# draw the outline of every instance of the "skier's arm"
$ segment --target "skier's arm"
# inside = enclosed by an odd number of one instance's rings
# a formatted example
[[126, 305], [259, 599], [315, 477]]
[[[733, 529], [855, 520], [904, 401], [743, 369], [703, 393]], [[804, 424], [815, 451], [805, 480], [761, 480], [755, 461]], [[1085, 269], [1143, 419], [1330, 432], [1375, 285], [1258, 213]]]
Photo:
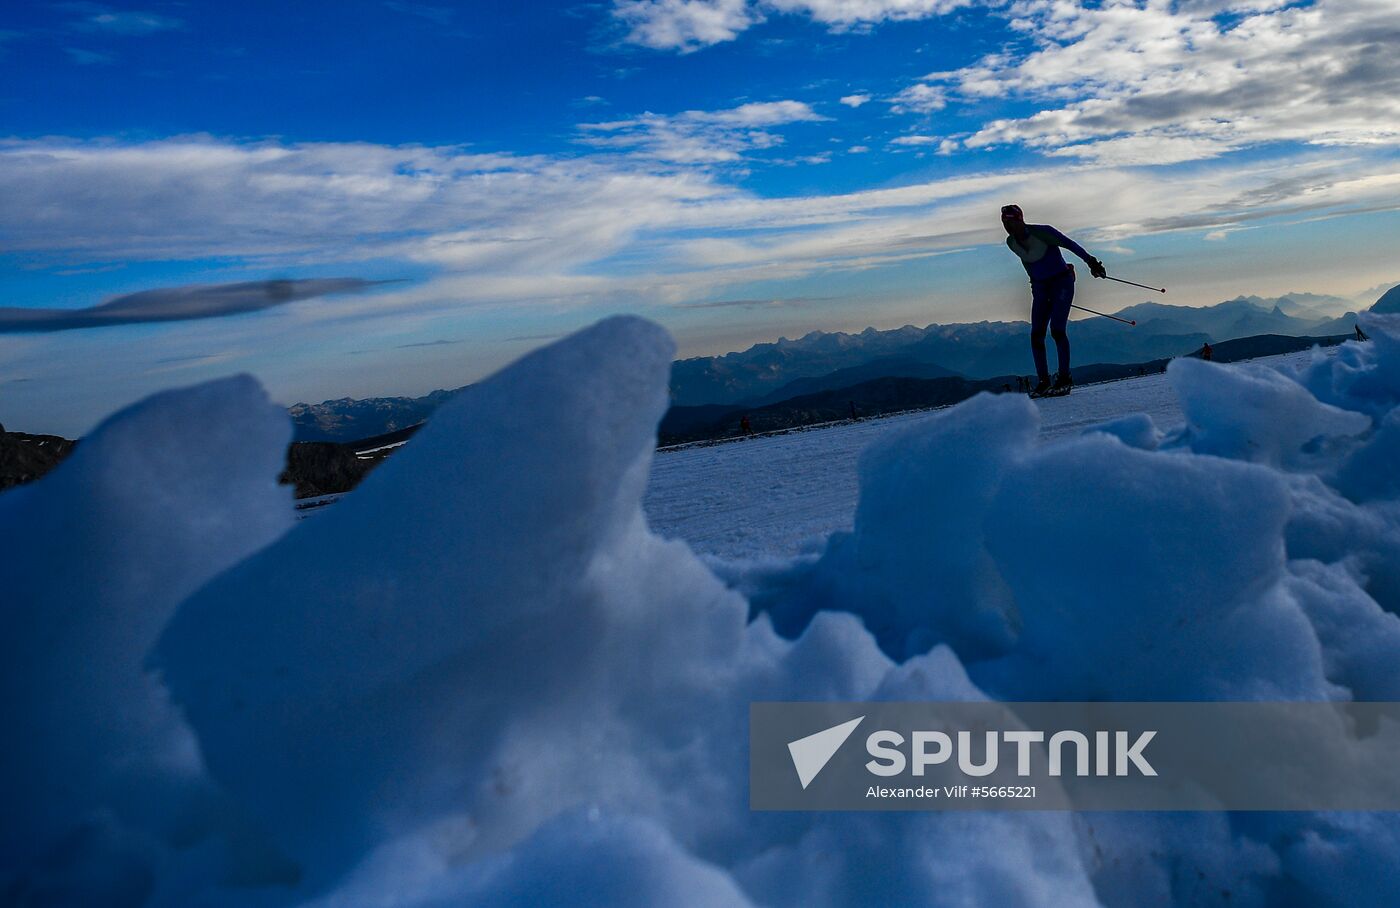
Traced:
[[1106, 270], [1101, 262], [1090, 254], [1080, 245], [1053, 227], [1047, 227], [1055, 244], [1072, 252], [1088, 265], [1092, 274], [1097, 277], [1106, 275]]

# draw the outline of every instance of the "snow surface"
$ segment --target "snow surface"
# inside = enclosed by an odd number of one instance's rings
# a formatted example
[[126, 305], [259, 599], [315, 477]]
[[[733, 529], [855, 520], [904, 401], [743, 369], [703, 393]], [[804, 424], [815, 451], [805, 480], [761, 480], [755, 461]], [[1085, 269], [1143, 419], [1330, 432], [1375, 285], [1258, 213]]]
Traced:
[[[1162, 424], [1114, 405], [1089, 413], [1096, 394], [1131, 394], [1131, 382], [1036, 406], [1023, 397], [983, 395], [938, 413], [710, 450], [705, 459], [781, 446], [848, 445], [856, 497], [802, 520], [851, 519], [805, 555], [702, 561], [686, 542], [653, 533], [642, 510], [673, 349], [662, 329], [636, 318], [611, 319], [536, 352], [455, 397], [413, 441], [317, 519], [294, 521], [278, 473], [291, 428], [250, 378], [164, 393], [112, 417], [43, 481], [0, 495], [4, 828], [0, 846], [0, 891], [8, 904], [206, 906], [691, 905], [837, 906], [874, 904], [995, 906], [1396, 904], [1400, 899], [1400, 819], [1392, 814], [756, 813], [748, 811], [747, 718], [751, 700], [1400, 698], [1400, 316], [1364, 319], [1376, 342], [1303, 357], [1281, 369], [1176, 362], [1152, 399]], [[1179, 402], [1182, 426], [1165, 416], [1167, 388]]]
[[[644, 506], [652, 527], [663, 536], [684, 539], [696, 552], [728, 559], [792, 555], [820, 546], [831, 531], [849, 528], [858, 496], [857, 459], [870, 442], [933, 417], [927, 410], [825, 428], [738, 440], [720, 445], [686, 447], [658, 452]], [[1035, 401], [1041, 415], [1040, 437], [1045, 440], [1066, 436], [1120, 417], [1143, 413], [1161, 428], [1180, 425], [1183, 413], [1165, 373], [1079, 387], [1068, 397]], [[1256, 363], [1285, 367], [1310, 360], [1310, 352], [1259, 359]]]

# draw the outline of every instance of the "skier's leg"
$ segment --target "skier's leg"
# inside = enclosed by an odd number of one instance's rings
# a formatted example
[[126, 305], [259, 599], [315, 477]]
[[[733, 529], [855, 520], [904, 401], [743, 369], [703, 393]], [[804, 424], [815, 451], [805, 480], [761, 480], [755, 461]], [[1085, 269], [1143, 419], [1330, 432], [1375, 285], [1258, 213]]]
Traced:
[[1050, 315], [1050, 333], [1056, 345], [1059, 373], [1063, 377], [1070, 376], [1070, 347], [1066, 327], [1074, 296], [1075, 283], [1073, 278], [1067, 276], [1055, 282], [1050, 295], [1054, 303]]
[[1038, 380], [1045, 381], [1049, 378], [1045, 339], [1046, 330], [1051, 314], [1051, 301], [1044, 282], [1032, 283], [1031, 346]]

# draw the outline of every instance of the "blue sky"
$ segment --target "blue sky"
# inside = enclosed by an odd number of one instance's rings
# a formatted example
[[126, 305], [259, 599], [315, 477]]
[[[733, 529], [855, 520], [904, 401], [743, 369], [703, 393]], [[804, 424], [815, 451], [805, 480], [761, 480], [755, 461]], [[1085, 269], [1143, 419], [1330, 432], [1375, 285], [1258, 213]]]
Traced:
[[[1025, 317], [1026, 293], [1018, 265], [1001, 246], [996, 209], [1010, 199], [1081, 239], [1119, 274], [1168, 285], [1170, 301], [1197, 306], [1244, 294], [1305, 290], [1358, 298], [1400, 277], [1389, 239], [1399, 224], [1400, 24], [1391, 0], [1121, 0], [605, 0], [595, 3], [405, 3], [12, 3], [0, 18], [0, 308], [169, 310], [142, 323], [109, 324], [90, 314], [0, 313], [0, 325], [28, 324], [27, 333], [0, 333], [0, 421], [12, 428], [79, 434], [112, 409], [158, 389], [241, 370], [256, 373], [279, 402], [422, 392], [470, 382], [547, 339], [617, 311], [639, 312], [668, 325], [686, 354], [718, 352], [808, 330]], [[295, 289], [252, 302], [239, 294], [163, 289], [267, 281]], [[1083, 295], [1112, 310], [1142, 297], [1096, 282]], [[34, 320], [85, 328], [39, 333]]]

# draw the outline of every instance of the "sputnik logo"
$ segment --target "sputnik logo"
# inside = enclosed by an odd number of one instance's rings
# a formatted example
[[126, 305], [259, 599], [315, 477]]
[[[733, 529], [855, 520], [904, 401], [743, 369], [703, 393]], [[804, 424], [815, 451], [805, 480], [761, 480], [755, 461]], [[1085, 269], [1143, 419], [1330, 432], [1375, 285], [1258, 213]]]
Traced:
[[802, 787], [804, 791], [826, 765], [866, 716], [862, 716], [788, 743], [788, 748]]

